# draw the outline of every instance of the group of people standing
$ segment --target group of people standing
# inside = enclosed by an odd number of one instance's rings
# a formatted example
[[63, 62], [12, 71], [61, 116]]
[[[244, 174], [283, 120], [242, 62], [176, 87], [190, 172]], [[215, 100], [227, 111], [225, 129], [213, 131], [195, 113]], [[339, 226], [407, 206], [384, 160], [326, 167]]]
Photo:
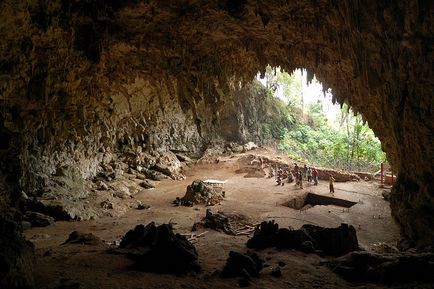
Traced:
[[286, 178], [288, 183], [292, 183], [295, 179], [295, 185], [298, 187], [303, 188], [303, 179], [309, 183], [313, 183], [314, 185], [318, 185], [318, 172], [316, 168], [312, 167], [307, 167], [305, 164], [302, 170], [295, 162], [293, 173], [291, 170], [283, 170], [280, 166], [275, 173], [272, 167], [270, 171], [269, 177], [273, 177], [276, 176], [276, 180], [277, 184], [282, 186], [284, 185], [284, 181]]
[[[294, 162], [294, 168], [291, 172], [290, 168], [285, 170], [280, 167], [276, 170], [271, 166], [268, 177], [270, 178], [275, 177], [278, 186], [284, 186], [285, 178], [287, 183], [291, 183], [295, 181], [295, 186], [303, 189], [303, 180], [306, 180], [308, 184], [318, 185], [318, 170], [314, 167], [308, 167], [305, 163], [302, 168], [298, 166], [298, 164]], [[331, 194], [335, 193], [334, 187], [334, 183], [335, 179], [332, 174], [329, 174], [329, 189]], [[261, 157], [260, 162], [261, 168], [264, 168], [264, 163]]]
[[308, 167], [305, 163], [302, 171], [296, 163], [294, 167], [294, 168], [296, 176], [297, 181], [296, 183], [296, 187], [297, 185], [301, 188], [303, 188], [303, 179], [307, 181], [309, 183], [313, 183], [314, 185], [318, 185], [318, 172], [316, 168], [314, 167]]

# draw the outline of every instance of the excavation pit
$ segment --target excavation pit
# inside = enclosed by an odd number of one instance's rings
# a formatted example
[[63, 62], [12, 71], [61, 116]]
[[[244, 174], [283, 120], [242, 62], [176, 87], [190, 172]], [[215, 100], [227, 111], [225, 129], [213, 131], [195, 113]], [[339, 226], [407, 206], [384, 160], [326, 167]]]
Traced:
[[306, 210], [315, 206], [318, 205], [326, 206], [331, 205], [347, 208], [354, 206], [358, 202], [347, 201], [349, 200], [342, 199], [311, 193], [306, 193], [306, 194], [295, 197], [291, 199], [284, 203], [285, 206], [295, 209], [300, 210]]

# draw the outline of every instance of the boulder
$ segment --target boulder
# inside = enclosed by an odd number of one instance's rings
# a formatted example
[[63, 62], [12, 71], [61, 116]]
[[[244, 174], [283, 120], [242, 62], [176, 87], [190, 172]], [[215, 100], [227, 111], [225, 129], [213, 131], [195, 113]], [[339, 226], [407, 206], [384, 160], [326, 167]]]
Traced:
[[163, 173], [163, 174], [168, 176], [173, 179], [178, 179], [182, 178], [181, 169], [182, 169], [182, 165], [175, 154], [169, 151], [170, 152], [163, 152], [159, 153], [159, 157], [157, 159], [157, 163], [153, 166], [152, 167], [153, 170]]
[[174, 234], [171, 225], [164, 224], [157, 227], [152, 221], [146, 226], [142, 225], [138, 225], [132, 230], [128, 231], [121, 241], [119, 246], [128, 257], [135, 261], [138, 268], [147, 271], [162, 273], [173, 273], [178, 274], [192, 271], [196, 272], [200, 271], [200, 267], [197, 261], [198, 256], [195, 247], [188, 241], [186, 237], [179, 234]]
[[234, 251], [229, 251], [229, 257], [226, 262], [226, 264], [221, 273], [221, 277], [225, 278], [240, 277], [238, 276], [245, 277], [247, 272], [248, 276], [257, 277], [259, 276], [259, 272], [263, 269], [263, 262], [259, 258], [256, 253], [247, 252], [246, 254], [239, 253]]
[[317, 249], [324, 251], [325, 254], [333, 256], [341, 256], [345, 254], [350, 252], [359, 250], [358, 240], [355, 228], [351, 225], [343, 224], [336, 228], [325, 228], [318, 226], [306, 224], [301, 227], [301, 230], [305, 232], [307, 236], [314, 241], [313, 243]]
[[262, 249], [275, 246], [276, 244], [276, 240], [278, 228], [278, 224], [276, 224], [274, 220], [267, 222], [263, 221], [260, 225], [256, 226], [254, 234], [252, 238], [247, 241], [247, 248], [253, 248]]
[[156, 181], [160, 181], [166, 179], [170, 178], [169, 177], [160, 172], [152, 170], [146, 169], [142, 169], [141, 171], [144, 176], [149, 179]]
[[179, 161], [184, 162], [187, 164], [191, 164], [195, 162], [189, 157], [183, 154], [177, 153], [176, 152], [176, 157], [177, 157]]
[[254, 236], [247, 241], [247, 247], [261, 249], [269, 247], [286, 248], [302, 250], [306, 252], [315, 252], [333, 256], [341, 256], [349, 252], [359, 250], [358, 241], [355, 228], [351, 225], [343, 224], [336, 228], [325, 228], [308, 224], [303, 225], [299, 230], [291, 230], [284, 228], [279, 229], [277, 224], [272, 221], [270, 222], [262, 222], [255, 230]]
[[24, 220], [30, 222], [30, 223], [32, 227], [45, 227], [54, 224], [54, 218], [51, 217], [37, 212], [27, 211], [23, 217]]
[[93, 245], [97, 245], [102, 243], [101, 239], [91, 233], [85, 233], [77, 231], [74, 231], [69, 235], [68, 239], [62, 244], [78, 244]]
[[29, 210], [37, 212], [53, 217], [55, 221], [83, 220], [89, 219], [96, 214], [93, 209], [88, 207], [84, 202], [79, 202], [78, 199], [66, 199], [55, 199], [51, 200], [45, 199], [32, 203], [29, 207]]
[[249, 142], [243, 145], [243, 149], [244, 151], [248, 151], [258, 148], [258, 147], [255, 143], [251, 142]]

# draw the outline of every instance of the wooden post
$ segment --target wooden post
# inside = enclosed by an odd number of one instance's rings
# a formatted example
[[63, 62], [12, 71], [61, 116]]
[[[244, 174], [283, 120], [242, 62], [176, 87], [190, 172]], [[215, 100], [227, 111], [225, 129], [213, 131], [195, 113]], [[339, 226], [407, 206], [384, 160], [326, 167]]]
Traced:
[[381, 169], [380, 178], [381, 176], [380, 180], [381, 178], [380, 184], [381, 182], [381, 186], [383, 186], [384, 180], [384, 165], [385, 164], [381, 163]]

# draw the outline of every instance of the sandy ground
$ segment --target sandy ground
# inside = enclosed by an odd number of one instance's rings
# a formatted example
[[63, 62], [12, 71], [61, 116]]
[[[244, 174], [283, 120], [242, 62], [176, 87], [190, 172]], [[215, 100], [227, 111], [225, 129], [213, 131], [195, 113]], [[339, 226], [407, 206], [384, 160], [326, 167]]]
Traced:
[[[280, 226], [297, 228], [306, 223], [329, 227], [335, 227], [348, 222], [356, 227], [360, 245], [367, 250], [376, 249], [375, 243], [383, 242], [394, 246], [399, 237], [399, 229], [391, 218], [389, 205], [381, 196], [382, 191], [376, 182], [358, 182], [336, 183], [334, 197], [346, 199], [358, 203], [348, 210], [335, 206], [316, 206], [304, 211], [295, 210], [282, 205], [285, 201], [294, 196], [308, 192], [328, 195], [328, 183], [321, 181], [318, 186], [306, 185], [304, 189], [295, 188], [294, 183], [277, 186], [273, 178], [245, 178], [243, 174], [234, 173], [245, 165], [238, 160], [242, 155], [234, 157], [222, 157], [218, 164], [196, 165], [186, 170], [186, 181], [160, 181], [155, 189], [143, 191], [130, 199], [114, 199], [114, 209], [123, 212], [122, 216], [112, 217], [108, 216], [95, 220], [76, 222], [58, 222], [52, 226], [44, 228], [32, 228], [25, 232], [26, 237], [34, 243], [37, 249], [37, 265], [35, 269], [37, 288], [52, 288], [60, 279], [70, 279], [79, 283], [81, 288], [238, 288], [238, 279], [221, 279], [212, 273], [223, 268], [230, 250], [246, 252], [245, 244], [249, 236], [231, 236], [210, 230], [195, 242], [203, 272], [198, 274], [179, 276], [141, 272], [132, 269], [132, 262], [122, 255], [111, 254], [107, 251], [109, 245], [94, 246], [84, 245], [61, 245], [72, 231], [77, 230], [92, 233], [106, 241], [120, 240], [124, 234], [138, 224], [146, 224], [154, 220], [157, 224], [170, 222], [174, 224], [175, 231], [181, 233], [189, 233], [193, 223], [204, 218], [207, 207], [203, 206], [187, 207], [174, 207], [171, 202], [178, 196], [183, 196], [187, 186], [195, 179], [212, 179], [225, 180], [226, 199], [219, 205], [210, 208], [215, 211], [220, 210], [226, 213], [234, 212], [248, 216], [253, 223], [274, 219]], [[255, 278], [250, 288], [384, 288], [380, 285], [347, 283], [319, 262], [325, 259], [316, 255], [290, 250], [279, 251], [275, 249], [267, 249], [257, 252], [267, 265], [263, 270], [260, 278]], [[286, 264], [282, 269], [283, 276], [279, 278], [270, 276], [271, 269], [281, 261]], [[149, 210], [138, 210], [131, 207], [138, 201], [151, 205]], [[250, 153], [271, 155], [267, 151], [259, 150]], [[202, 229], [198, 233], [206, 231]]]

